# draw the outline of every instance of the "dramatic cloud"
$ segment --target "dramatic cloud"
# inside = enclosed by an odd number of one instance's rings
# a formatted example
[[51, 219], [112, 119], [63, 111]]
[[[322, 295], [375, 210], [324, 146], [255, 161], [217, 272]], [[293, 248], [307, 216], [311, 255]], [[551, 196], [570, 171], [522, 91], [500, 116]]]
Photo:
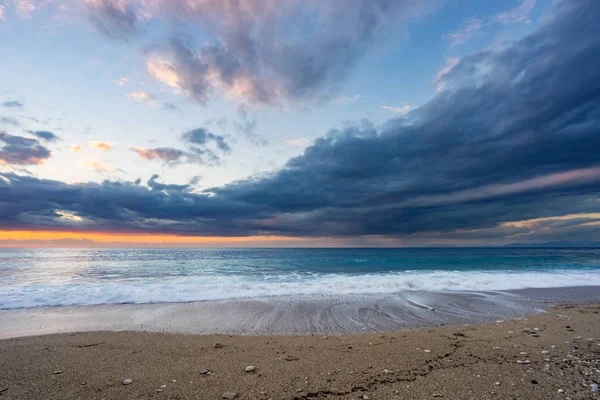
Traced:
[[[166, 32], [178, 32], [169, 39], [153, 37], [145, 42], [146, 68], [152, 76], [177, 93], [186, 95], [204, 104], [216, 95], [234, 96], [248, 103], [270, 104], [317, 102], [336, 99], [335, 92], [359, 59], [369, 53], [379, 43], [398, 33], [410, 21], [438, 7], [442, 0], [432, 0], [425, 2], [418, 0], [67, 0], [69, 7], [84, 12], [94, 29], [107, 38], [125, 42], [131, 41], [159, 26], [164, 27]], [[25, 5], [23, 15], [31, 13], [36, 8], [32, 0], [17, 0]], [[120, 87], [131, 81], [126, 77], [115, 81]], [[146, 100], [132, 94], [132, 98], [138, 101]], [[43, 1], [40, 6], [54, 3]]]
[[58, 136], [52, 132], [44, 130], [39, 130], [35, 131], [29, 130], [27, 132], [37, 137], [38, 138], [48, 142], [54, 142], [59, 140]]
[[187, 143], [204, 147], [211, 142], [215, 143], [218, 149], [226, 153], [231, 151], [230, 147], [223, 136], [217, 135], [210, 132], [204, 128], [196, 128], [198, 129], [191, 130], [187, 132], [182, 135], [182, 140]]
[[186, 94], [204, 104], [217, 92], [239, 97], [249, 102], [276, 104], [286, 101], [326, 100], [353, 67], [357, 59], [367, 53], [373, 43], [385, 37], [390, 28], [422, 14], [437, 5], [438, 1], [424, 3], [416, 0], [391, 1], [387, 0], [347, 0], [343, 1], [299, 0], [176, 0], [159, 0], [139, 2], [120, 0], [88, 0], [88, 9], [95, 27], [104, 35], [125, 41], [135, 36], [141, 23], [154, 19], [176, 22], [182, 31], [188, 23], [202, 28], [205, 33], [197, 43], [187, 34], [172, 37], [166, 44], [149, 47], [146, 69], [158, 80], [178, 93]]
[[110, 142], [102, 141], [91, 141], [87, 143], [87, 147], [94, 149], [105, 151], [111, 151], [115, 146], [115, 144]]
[[11, 108], [22, 108], [23, 106], [24, 105], [20, 102], [18, 101], [6, 101], [1, 103], [0, 104], [1, 106]]
[[[75, 185], [6, 173], [0, 175], [0, 224], [7, 228], [62, 228], [66, 222], [57, 215], [58, 210], [79, 216], [78, 229], [133, 232], [173, 232], [186, 235], [225, 235], [360, 236], [462, 239], [529, 238], [555, 239], [561, 235], [599, 237], [600, 177], [600, 56], [600, 3], [594, 0], [568, 1], [556, 3], [553, 13], [536, 31], [511, 45], [466, 56], [442, 74], [446, 86], [424, 105], [377, 128], [366, 122], [340, 130], [332, 130], [273, 173], [198, 192], [189, 185], [158, 184], [155, 177], [145, 185], [133, 182], [108, 182]], [[184, 157], [181, 149], [133, 149], [143, 157], [177, 162]]]
[[529, 20], [528, 16], [535, 6], [536, 4], [536, 0], [523, 0], [515, 9], [498, 14], [493, 18], [497, 21], [504, 24], [509, 24], [523, 22], [528, 22]]
[[451, 48], [465, 43], [468, 41], [479, 32], [483, 25], [483, 19], [474, 17], [470, 18], [461, 24], [457, 31], [448, 34], [444, 36], [444, 39], [449, 41]]
[[12, 135], [0, 130], [0, 160], [0, 164], [11, 165], [33, 165], [42, 164], [46, 159], [50, 158], [51, 154], [50, 150], [41, 145], [39, 141], [35, 139]]

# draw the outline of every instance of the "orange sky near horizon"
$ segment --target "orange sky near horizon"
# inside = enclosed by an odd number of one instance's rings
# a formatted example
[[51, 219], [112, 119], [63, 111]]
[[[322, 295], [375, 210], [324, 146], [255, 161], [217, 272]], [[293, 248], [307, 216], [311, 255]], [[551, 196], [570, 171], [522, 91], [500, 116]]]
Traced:
[[129, 243], [162, 244], [188, 244], [209, 245], [246, 244], [266, 242], [272, 243], [277, 242], [283, 243], [303, 241], [308, 239], [303, 238], [276, 236], [221, 237], [183, 236], [165, 234], [147, 234], [99, 232], [54, 231], [12, 231], [0, 230], [0, 241], [12, 241], [21, 243], [29, 241], [91, 240], [99, 244]]
[[[430, 237], [399, 238], [379, 236], [365, 236], [356, 241], [347, 238], [325, 237], [300, 237], [271, 235], [267, 236], [247, 236], [233, 237], [205, 236], [185, 236], [173, 234], [128, 233], [116, 232], [53, 231], [0, 230], [0, 247], [135, 247], [139, 246], [166, 247], [366, 247], [399, 247], [427, 245], [476, 245], [480, 243], [475, 239], [447, 238], [444, 232], [433, 233], [435, 240]], [[600, 225], [600, 213], [579, 213], [499, 223], [496, 227], [470, 230], [484, 232], [499, 229], [512, 228], [516, 230], [508, 240], [516, 241], [527, 238], [531, 233], [555, 229], [554, 223], [569, 220], [580, 220], [579, 226]]]

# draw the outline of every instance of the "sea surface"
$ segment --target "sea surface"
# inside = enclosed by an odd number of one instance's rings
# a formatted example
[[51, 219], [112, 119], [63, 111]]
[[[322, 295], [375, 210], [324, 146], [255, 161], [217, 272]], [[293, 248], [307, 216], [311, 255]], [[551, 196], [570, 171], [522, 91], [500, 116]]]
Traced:
[[600, 249], [425, 248], [413, 249], [0, 249], [0, 309], [12, 309], [51, 306], [161, 303], [303, 295], [383, 294], [389, 293], [435, 291], [502, 291], [520, 289], [600, 285]]

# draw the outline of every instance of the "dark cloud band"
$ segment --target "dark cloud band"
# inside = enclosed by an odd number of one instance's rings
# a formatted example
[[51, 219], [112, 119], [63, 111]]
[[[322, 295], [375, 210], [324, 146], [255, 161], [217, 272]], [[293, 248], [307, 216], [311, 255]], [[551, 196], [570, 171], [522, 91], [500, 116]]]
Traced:
[[[552, 17], [534, 32], [504, 49], [486, 50], [463, 58], [444, 74], [445, 88], [422, 106], [377, 128], [367, 123], [330, 132], [310, 145], [302, 155], [289, 160], [283, 168], [266, 176], [257, 177], [196, 193], [190, 185], [159, 184], [154, 176], [146, 185], [124, 182], [73, 185], [4, 173], [0, 182], [0, 224], [14, 228], [72, 228], [74, 222], [64, 220], [56, 211], [65, 210], [81, 217], [77, 229], [150, 232], [169, 232], [188, 235], [254, 235], [271, 234], [301, 236], [428, 236], [468, 238], [480, 233], [486, 237], [507, 237], [527, 230], [525, 225], [510, 225], [505, 222], [577, 214], [586, 215], [600, 212], [600, 69], [600, 3], [593, 0], [557, 2]], [[598, 234], [598, 224], [586, 224], [590, 217], [539, 222], [573, 234], [575, 225], [588, 235]], [[185, 133], [184, 140], [193, 145], [219, 142], [205, 130]]]

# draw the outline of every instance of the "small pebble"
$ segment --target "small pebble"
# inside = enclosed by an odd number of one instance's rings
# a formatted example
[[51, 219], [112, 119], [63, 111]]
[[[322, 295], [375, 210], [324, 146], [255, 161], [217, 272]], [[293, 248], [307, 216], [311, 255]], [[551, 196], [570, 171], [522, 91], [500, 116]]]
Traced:
[[213, 347], [213, 348], [218, 349], [225, 347], [225, 345], [221, 343], [218, 342], [214, 344]]
[[256, 367], [255, 369], [255, 366], [249, 365], [251, 366], [247, 366], [245, 369], [245, 372], [251, 372], [255, 371]]
[[427, 349], [423, 351], [426, 353], [430, 353], [432, 351]]
[[229, 400], [234, 399], [238, 396], [237, 393], [233, 392], [226, 392], [222, 394], [222, 399], [226, 399]]
[[558, 389], [558, 393], [562, 393], [565, 391], [562, 389]]
[[56, 370], [58, 371], [54, 371], [53, 374], [60, 374], [64, 371], [62, 370]]
[[130, 378], [126, 378], [122, 381], [123, 385], [128, 385], [132, 383], [132, 379]]

